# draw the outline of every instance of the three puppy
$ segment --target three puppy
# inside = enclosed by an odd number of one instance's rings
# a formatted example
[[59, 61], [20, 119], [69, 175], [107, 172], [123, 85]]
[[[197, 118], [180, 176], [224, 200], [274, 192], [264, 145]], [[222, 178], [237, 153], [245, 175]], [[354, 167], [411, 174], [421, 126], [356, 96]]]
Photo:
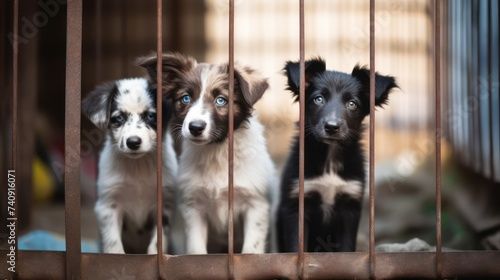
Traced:
[[[170, 101], [174, 111], [170, 126], [174, 139], [181, 142], [178, 172], [176, 159], [169, 132], [165, 131], [164, 151], [165, 173], [164, 233], [168, 232], [173, 209], [173, 197], [184, 222], [186, 254], [203, 254], [209, 252], [223, 252], [227, 249], [228, 119], [229, 64], [213, 64], [199, 63], [193, 58], [175, 53], [163, 54], [162, 79], [166, 110]], [[324, 61], [319, 58], [306, 61], [306, 101], [305, 174], [307, 251], [332, 251], [321, 246], [326, 241], [338, 244], [334, 251], [354, 251], [365, 178], [365, 161], [361, 146], [362, 121], [369, 112], [369, 70], [356, 66], [350, 74], [326, 70]], [[155, 170], [153, 147], [148, 148], [149, 143], [154, 143], [156, 125], [152, 125], [155, 103], [157, 57], [154, 55], [138, 59], [138, 64], [148, 71], [149, 79], [124, 80], [98, 87], [83, 103], [83, 112], [98, 126], [107, 131], [107, 138], [100, 158], [98, 183], [99, 195], [95, 210], [99, 221], [104, 252], [121, 253], [143, 253], [145, 246], [129, 248], [139, 244], [138, 237], [148, 230], [149, 243], [146, 253], [155, 253], [154, 218], [156, 181]], [[280, 252], [292, 252], [297, 250], [298, 232], [298, 140], [296, 139], [282, 177], [280, 198], [276, 197], [275, 169], [266, 147], [263, 127], [253, 112], [253, 106], [268, 88], [267, 80], [261, 77], [251, 68], [235, 65], [234, 114], [234, 191], [235, 251], [245, 253], [264, 253], [269, 247], [274, 215], [271, 210], [275, 198], [280, 200], [276, 237]], [[390, 90], [396, 86], [393, 77], [376, 75], [376, 106], [386, 103]], [[299, 77], [299, 63], [287, 62], [285, 69], [288, 80], [288, 88], [298, 99]], [[134, 93], [135, 102], [127, 98], [129, 93]], [[147, 166], [152, 168], [134, 169], [130, 166]], [[176, 192], [168, 190], [175, 184]]]

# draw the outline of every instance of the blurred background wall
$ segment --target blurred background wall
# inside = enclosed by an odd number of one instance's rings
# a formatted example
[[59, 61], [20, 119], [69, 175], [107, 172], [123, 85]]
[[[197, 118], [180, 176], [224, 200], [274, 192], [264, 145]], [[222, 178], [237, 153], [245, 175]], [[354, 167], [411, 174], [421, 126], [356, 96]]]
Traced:
[[[400, 89], [393, 91], [388, 107], [377, 110], [375, 143], [377, 192], [376, 225], [377, 242], [403, 242], [416, 235], [433, 245], [435, 237], [434, 178], [435, 174], [433, 65], [432, 0], [377, 0], [375, 13], [376, 57], [376, 70], [382, 74], [395, 76]], [[66, 10], [65, 1], [41, 0], [37, 1], [20, 1], [20, 59], [20, 171], [23, 175], [19, 180], [24, 208], [21, 221], [24, 231], [39, 228], [60, 232], [64, 231], [63, 193], [64, 147], [64, 115]], [[298, 107], [285, 89], [285, 80], [281, 70], [287, 60], [299, 60], [299, 33], [298, 2], [285, 0], [235, 0], [235, 58], [238, 63], [251, 65], [269, 78], [271, 88], [257, 105], [257, 111], [265, 126], [270, 151], [279, 169], [287, 156], [290, 140], [295, 133], [295, 122], [298, 118]], [[156, 48], [156, 1], [120, 0], [84, 0], [83, 20], [82, 97], [90, 92], [96, 84], [111, 80], [144, 75], [143, 71], [133, 63], [137, 56], [148, 54]], [[498, 23], [498, 4], [493, 0], [443, 1], [443, 73], [444, 109], [450, 111], [450, 104], [460, 104], [476, 87], [464, 87], [457, 81], [466, 81], [479, 69], [472, 66], [476, 60], [489, 60], [494, 67], [486, 68], [486, 79], [498, 95]], [[349, 73], [356, 64], [369, 65], [369, 0], [307, 0], [305, 4], [306, 58], [321, 56], [326, 60], [328, 68]], [[194, 56], [199, 61], [216, 63], [228, 60], [228, 5], [226, 0], [164, 0], [163, 29], [164, 51], [177, 51]], [[461, 160], [472, 148], [480, 145], [480, 140], [469, 136], [470, 142], [457, 142], [458, 137], [447, 134], [443, 146], [444, 188], [454, 194], [458, 185], [477, 193], [477, 176], [499, 189], [492, 171], [486, 174]], [[9, 35], [12, 29], [12, 0], [0, 3], [1, 17], [1, 122], [2, 170], [6, 170], [10, 162], [12, 67], [12, 47]], [[82, 208], [83, 237], [95, 238], [97, 233], [91, 208], [95, 199], [96, 160], [103, 136], [87, 119], [82, 117]], [[470, 204], [456, 205], [459, 198], [445, 195], [444, 245], [456, 248], [470, 249], [484, 248], [478, 243], [485, 237], [477, 232], [495, 232], [500, 226], [497, 210], [489, 211], [495, 214], [486, 229], [474, 229], [465, 217], [475, 206]], [[479, 49], [461, 48], [466, 45], [472, 47], [485, 36], [495, 42], [482, 58]], [[500, 156], [495, 134], [487, 134], [492, 144], [484, 147], [483, 154]], [[363, 220], [360, 232], [360, 250], [366, 249], [368, 222]], [[491, 107], [492, 117], [487, 126], [498, 127], [498, 107]], [[460, 135], [476, 135], [475, 131], [461, 130]], [[464, 175], [475, 183], [470, 184], [463, 179]], [[482, 197], [480, 205], [487, 204]], [[471, 194], [458, 195], [470, 198]]]

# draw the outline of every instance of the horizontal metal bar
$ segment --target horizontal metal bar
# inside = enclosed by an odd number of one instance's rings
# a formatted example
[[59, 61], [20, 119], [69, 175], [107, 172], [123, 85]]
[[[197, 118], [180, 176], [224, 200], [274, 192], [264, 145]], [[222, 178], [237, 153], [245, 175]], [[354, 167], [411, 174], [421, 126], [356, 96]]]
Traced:
[[[126, 279], [158, 279], [156, 268], [156, 255], [138, 255], [96, 254], [82, 253], [82, 279], [111, 279], [119, 277]], [[305, 253], [305, 274], [310, 279], [364, 279], [369, 278], [369, 252], [357, 252], [355, 253]], [[409, 253], [376, 253], [375, 277], [381, 279], [390, 279], [410, 277], [415, 278], [435, 278], [435, 252], [411, 252]], [[500, 251], [460, 251], [460, 252], [442, 252], [442, 278], [467, 277], [498, 277], [500, 273]], [[277, 277], [296, 278], [297, 272], [297, 254], [279, 254], [245, 255], [235, 254], [235, 279], [266, 279]], [[183, 255], [179, 256], [163, 255], [167, 270], [166, 279], [227, 279], [228, 274], [227, 265], [227, 255]], [[65, 252], [43, 251], [20, 251], [19, 256], [22, 261], [18, 263], [20, 274], [20, 279], [63, 279], [65, 275]], [[0, 263], [6, 263], [8, 250], [0, 250]], [[6, 270], [0, 270], [0, 279], [11, 277]]]

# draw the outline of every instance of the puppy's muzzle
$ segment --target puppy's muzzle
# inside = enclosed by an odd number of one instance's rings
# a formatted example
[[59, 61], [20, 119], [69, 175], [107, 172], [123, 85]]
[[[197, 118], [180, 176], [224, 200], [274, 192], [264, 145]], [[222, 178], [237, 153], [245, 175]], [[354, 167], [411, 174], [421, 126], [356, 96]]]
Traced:
[[205, 129], [207, 124], [203, 121], [194, 121], [189, 123], [189, 130], [192, 135], [196, 137], [201, 135]]

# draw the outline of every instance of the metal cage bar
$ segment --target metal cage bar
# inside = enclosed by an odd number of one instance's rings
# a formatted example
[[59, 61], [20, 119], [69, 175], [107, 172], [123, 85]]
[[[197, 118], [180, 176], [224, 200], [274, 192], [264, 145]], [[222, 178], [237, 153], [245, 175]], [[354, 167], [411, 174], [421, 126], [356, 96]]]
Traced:
[[65, 113], [65, 174], [64, 178], [65, 186], [65, 225], [66, 247], [66, 279], [81, 279], [81, 247], [80, 202], [80, 129], [81, 125], [80, 121], [81, 109], [81, 65], [82, 43], [82, 0], [75, 0], [67, 3], [67, 37], [66, 60], [66, 90]]
[[234, 279], [235, 274], [234, 267], [234, 81], [235, 83], [234, 76], [234, 0], [229, 0], [229, 28], [228, 32], [229, 42], [229, 50], [228, 54], [229, 64], [229, 97], [228, 104], [229, 102], [228, 123], [228, 161], [228, 252], [227, 256], [228, 266], [228, 274], [230, 279]]
[[375, 0], [370, 0], [370, 30], [369, 34], [370, 42], [370, 107], [369, 142], [369, 265], [370, 277], [374, 279], [375, 269], [375, 233], [374, 235], [375, 227], [374, 221], [375, 213], [375, 206], [374, 167], [374, 162], [375, 158], [374, 154], [375, 144]]
[[[125, 266], [127, 275], [136, 275], [135, 279], [147, 280], [160, 279], [156, 271], [155, 255], [88, 254], [83, 252], [81, 270], [83, 279], [109, 279], [114, 276], [110, 272], [114, 270], [120, 272]], [[370, 278], [367, 268], [369, 260], [369, 252], [357, 252], [355, 253], [305, 253], [305, 260], [308, 265], [304, 268], [309, 279], [366, 279]], [[435, 263], [435, 252], [407, 252], [405, 253], [377, 253], [377, 263], [374, 275], [376, 279], [421, 278], [436, 278]], [[442, 252], [442, 278], [472, 277], [476, 279], [482, 277], [498, 278], [500, 274], [500, 251], [469, 251], [467, 252]], [[261, 255], [245, 254], [235, 256], [235, 260], [240, 264], [236, 274], [238, 279], [271, 279], [283, 277], [290, 279], [297, 279], [296, 268], [296, 254], [269, 254]], [[226, 263], [227, 255], [223, 254], [213, 255], [189, 255], [169, 256], [166, 263], [167, 279], [227, 279], [228, 275]], [[27, 251], [21, 250], [18, 255], [23, 261], [19, 263], [19, 279], [63, 279], [65, 275], [65, 253], [52, 251]], [[7, 250], [0, 250], [0, 261], [5, 263]], [[5, 270], [1, 270], [0, 274], [2, 278], [10, 279]]]
[[157, 226], [157, 267], [158, 275], [161, 276], [165, 272], [163, 268], [163, 229], [162, 220], [163, 216], [162, 205], [163, 192], [162, 183], [162, 137], [163, 139], [162, 130], [162, 91], [163, 87], [162, 70], [163, 59], [162, 52], [163, 47], [162, 44], [162, 17], [163, 11], [162, 0], [157, 0], [157, 79], [157, 93], [156, 91], [157, 99], [157, 153], [157, 212], [156, 216], [157, 220], [156, 222]]
[[300, 278], [305, 278], [305, 270], [304, 265], [305, 261], [304, 254], [304, 165], [305, 155], [304, 151], [305, 145], [305, 79], [305, 26], [304, 3], [304, 0], [299, 0], [299, 37], [300, 67], [299, 106], [300, 106], [299, 113], [300, 113], [299, 118], [299, 210], [299, 222], [298, 259], [298, 274]]

